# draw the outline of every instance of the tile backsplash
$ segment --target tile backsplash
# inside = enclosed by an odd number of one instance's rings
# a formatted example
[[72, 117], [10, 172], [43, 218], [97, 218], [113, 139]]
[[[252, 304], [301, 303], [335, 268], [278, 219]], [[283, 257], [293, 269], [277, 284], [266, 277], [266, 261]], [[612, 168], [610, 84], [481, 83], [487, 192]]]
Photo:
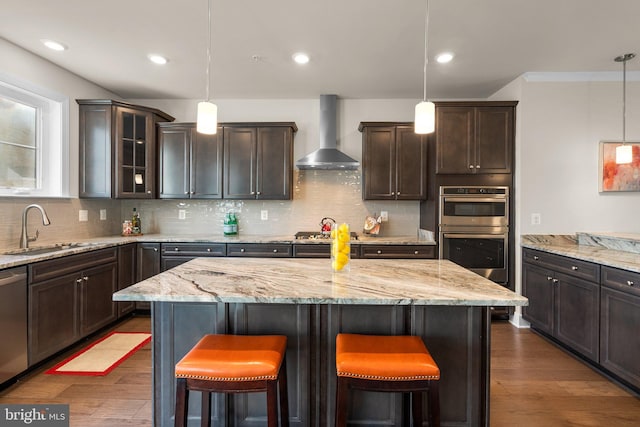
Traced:
[[[33, 237], [38, 229], [41, 235], [35, 245], [72, 241], [79, 239], [119, 235], [122, 221], [131, 217], [132, 210], [135, 206], [141, 215], [143, 234], [161, 233], [175, 235], [221, 235], [224, 215], [229, 211], [235, 211], [239, 220], [239, 233], [277, 236], [292, 235], [297, 231], [318, 231], [323, 217], [330, 217], [339, 222], [348, 222], [354, 232], [361, 232], [365, 216], [387, 211], [390, 219], [382, 225], [381, 236], [416, 235], [419, 224], [420, 207], [418, 201], [363, 201], [361, 193], [361, 171], [294, 171], [293, 199], [281, 201], [235, 200], [127, 200], [93, 199], [50, 199], [0, 198], [0, 248], [13, 249], [19, 246], [22, 211], [29, 204], [38, 203], [45, 209], [51, 220], [51, 225], [44, 227], [38, 210], [30, 210], [28, 218], [29, 235]], [[79, 210], [87, 210], [88, 222], [79, 221]], [[106, 210], [107, 220], [100, 220], [100, 210]], [[268, 220], [261, 220], [261, 211], [267, 211]], [[184, 211], [184, 219], [179, 218], [180, 210]]]

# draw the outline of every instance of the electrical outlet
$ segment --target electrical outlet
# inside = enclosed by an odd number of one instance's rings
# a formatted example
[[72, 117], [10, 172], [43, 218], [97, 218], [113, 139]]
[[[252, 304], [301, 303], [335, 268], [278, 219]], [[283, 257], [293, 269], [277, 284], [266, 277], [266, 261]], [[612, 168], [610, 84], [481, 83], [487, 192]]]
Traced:
[[268, 210], [261, 210], [261, 220], [265, 221], [268, 220]]
[[381, 217], [382, 222], [387, 222], [388, 220], [388, 212], [386, 211], [381, 211], [380, 217]]
[[79, 210], [79, 220], [80, 222], [84, 222], [88, 221], [88, 210]]
[[105, 221], [103, 220], [107, 220], [107, 210], [105, 209], [100, 209], [99, 216], [100, 214], [100, 220]]
[[534, 225], [540, 225], [541, 223], [541, 214], [539, 213], [532, 213], [531, 216], [531, 224]]
[[182, 209], [179, 209], [178, 212], [178, 219], [183, 220], [187, 219], [186, 218], [186, 210]]

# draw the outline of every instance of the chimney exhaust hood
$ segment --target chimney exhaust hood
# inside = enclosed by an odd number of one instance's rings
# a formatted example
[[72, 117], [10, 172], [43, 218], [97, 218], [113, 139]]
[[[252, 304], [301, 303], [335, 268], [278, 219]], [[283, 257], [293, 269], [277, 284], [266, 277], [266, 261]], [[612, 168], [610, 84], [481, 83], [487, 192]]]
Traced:
[[311, 169], [322, 170], [356, 170], [360, 165], [358, 161], [350, 157], [337, 149], [337, 141], [336, 122], [337, 118], [336, 105], [337, 95], [320, 95], [320, 120], [319, 124], [320, 138], [320, 148], [305, 156], [296, 162], [296, 166], [301, 170], [307, 170]]

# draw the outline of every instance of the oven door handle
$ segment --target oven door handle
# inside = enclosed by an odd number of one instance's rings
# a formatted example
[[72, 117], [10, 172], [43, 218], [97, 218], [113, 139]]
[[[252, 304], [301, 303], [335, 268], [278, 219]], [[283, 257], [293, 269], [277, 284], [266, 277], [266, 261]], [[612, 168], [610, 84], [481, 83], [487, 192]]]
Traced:
[[462, 203], [473, 202], [471, 203], [484, 202], [490, 203], [497, 202], [506, 202], [506, 198], [502, 197], [488, 198], [476, 198], [470, 197], [466, 198], [458, 197], [444, 197], [443, 200], [446, 203], [452, 202], [457, 203]]
[[503, 233], [495, 234], [470, 234], [450, 233], [444, 233], [442, 237], [450, 239], [459, 238], [467, 238], [486, 239], [507, 238], [507, 234]]

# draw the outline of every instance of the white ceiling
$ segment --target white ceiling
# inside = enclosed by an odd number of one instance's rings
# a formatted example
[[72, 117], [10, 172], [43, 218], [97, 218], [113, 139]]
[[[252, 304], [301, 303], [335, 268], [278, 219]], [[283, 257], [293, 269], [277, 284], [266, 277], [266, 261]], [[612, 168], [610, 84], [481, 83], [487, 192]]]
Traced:
[[[423, 93], [424, 27], [425, 0], [213, 0], [212, 98], [314, 98], [323, 93], [334, 93], [343, 98], [421, 98]], [[640, 0], [430, 0], [429, 57], [448, 49], [457, 55], [452, 63], [443, 66], [430, 59], [428, 70], [428, 99], [485, 98], [524, 72], [582, 72], [621, 71], [621, 65], [612, 58], [627, 52], [640, 53]], [[0, 8], [0, 36], [125, 98], [204, 98], [207, 36], [207, 0], [2, 0]], [[54, 52], [41, 45], [42, 38], [56, 39], [70, 47], [66, 52]], [[309, 52], [312, 61], [304, 67], [295, 65], [290, 56], [297, 51]], [[146, 59], [151, 52], [167, 56], [170, 62], [161, 68]], [[640, 70], [640, 57], [628, 63], [628, 71]]]

